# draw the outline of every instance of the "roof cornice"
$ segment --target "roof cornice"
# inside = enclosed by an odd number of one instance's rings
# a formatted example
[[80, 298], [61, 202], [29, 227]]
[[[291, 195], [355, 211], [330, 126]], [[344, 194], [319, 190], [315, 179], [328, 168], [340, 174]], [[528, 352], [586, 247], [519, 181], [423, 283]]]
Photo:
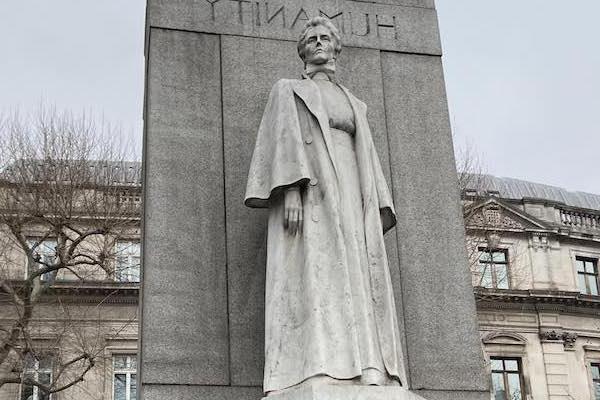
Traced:
[[501, 289], [475, 287], [474, 292], [478, 309], [544, 310], [580, 314], [587, 314], [600, 315], [600, 296], [594, 296], [572, 291], [566, 291], [551, 289], [531, 289], [527, 290]]
[[[75, 281], [71, 282], [65, 281], [59, 281], [46, 288], [38, 303], [54, 303], [58, 298], [63, 303], [96, 304], [138, 304], [140, 283], [136, 282], [121, 282], [103, 281], [93, 282], [89, 281], [83, 282]], [[9, 281], [9, 285], [17, 291], [23, 286], [24, 281], [20, 280]], [[0, 304], [10, 302], [4, 297], [0, 295]], [[1, 289], [0, 293], [4, 293]]]

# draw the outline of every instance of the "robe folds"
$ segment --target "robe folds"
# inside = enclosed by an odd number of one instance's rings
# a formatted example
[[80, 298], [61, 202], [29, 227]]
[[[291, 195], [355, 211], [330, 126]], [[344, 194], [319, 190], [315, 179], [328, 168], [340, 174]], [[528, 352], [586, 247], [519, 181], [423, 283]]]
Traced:
[[[348, 267], [348, 251], [342, 228], [347, 215], [341, 215], [338, 172], [346, 167], [336, 160], [329, 121], [318, 86], [310, 79], [296, 80], [282, 79], [275, 84], [270, 94], [258, 132], [247, 184], [245, 204], [250, 207], [269, 208], [265, 302], [265, 353], [264, 392], [279, 390], [298, 384], [312, 376], [327, 375], [336, 379], [352, 379], [359, 376], [365, 366], [361, 361], [361, 342], [354, 313], [350, 281], [353, 273]], [[367, 298], [372, 301], [376, 335], [386, 371], [404, 384], [406, 380], [392, 286], [383, 236], [396, 222], [394, 207], [373, 142], [366, 115], [367, 106], [340, 85], [353, 109], [356, 129], [354, 141], [362, 205], [366, 255], [370, 292]], [[283, 190], [292, 186], [300, 186], [304, 213], [303, 230], [296, 235], [289, 234], [284, 228]]]

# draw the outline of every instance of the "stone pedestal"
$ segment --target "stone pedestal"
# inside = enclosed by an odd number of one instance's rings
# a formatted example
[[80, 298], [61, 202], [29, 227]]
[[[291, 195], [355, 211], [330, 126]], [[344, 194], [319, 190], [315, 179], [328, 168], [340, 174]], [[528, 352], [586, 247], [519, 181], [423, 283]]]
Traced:
[[336, 385], [312, 384], [305, 384], [298, 387], [289, 389], [263, 398], [262, 400], [425, 400], [424, 398], [401, 387], [383, 386]]
[[266, 213], [248, 209], [243, 204], [247, 175], [257, 130], [272, 85], [281, 78], [299, 78], [303, 67], [295, 49], [298, 35], [308, 17], [328, 15], [341, 31], [344, 48], [338, 60], [337, 79], [368, 106], [368, 118], [384, 174], [393, 193], [398, 219], [397, 227], [385, 236], [410, 389], [428, 399], [483, 399], [489, 396], [467, 259], [443, 75], [437, 16], [433, 0], [147, 0], [147, 11], [144, 173], [143, 272], [141, 307], [140, 399], [194, 399], [259, 400], [263, 376]]

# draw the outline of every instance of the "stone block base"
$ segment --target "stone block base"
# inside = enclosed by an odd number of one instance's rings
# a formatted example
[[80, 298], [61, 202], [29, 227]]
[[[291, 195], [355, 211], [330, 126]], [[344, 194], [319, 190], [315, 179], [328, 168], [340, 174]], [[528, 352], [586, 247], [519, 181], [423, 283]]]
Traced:
[[324, 384], [312, 385], [307, 384], [292, 388], [265, 397], [261, 400], [366, 400], [425, 400], [424, 398], [401, 387], [389, 386], [373, 386], [351, 385], [322, 385]]
[[428, 400], [490, 400], [491, 395], [489, 391], [467, 391], [441, 390], [420, 390], [416, 391], [422, 398], [426, 398]]

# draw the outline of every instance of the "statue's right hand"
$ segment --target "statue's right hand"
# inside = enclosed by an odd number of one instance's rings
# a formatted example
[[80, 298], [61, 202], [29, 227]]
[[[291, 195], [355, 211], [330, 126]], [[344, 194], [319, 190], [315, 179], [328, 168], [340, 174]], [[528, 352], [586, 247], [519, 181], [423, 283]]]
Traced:
[[294, 235], [302, 231], [303, 225], [303, 207], [300, 189], [299, 187], [292, 187], [285, 190], [284, 201], [284, 227], [288, 232], [289, 234]]

